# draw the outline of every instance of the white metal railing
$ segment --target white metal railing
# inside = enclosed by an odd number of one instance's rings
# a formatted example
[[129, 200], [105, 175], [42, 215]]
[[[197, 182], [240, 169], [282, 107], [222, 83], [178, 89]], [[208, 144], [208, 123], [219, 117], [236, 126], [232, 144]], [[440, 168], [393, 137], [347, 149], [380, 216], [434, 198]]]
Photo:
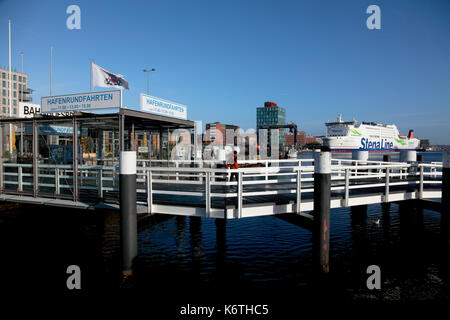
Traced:
[[[80, 190], [95, 190], [99, 198], [102, 198], [105, 191], [118, 191], [117, 181], [119, 181], [118, 174], [118, 167], [110, 166], [101, 166], [79, 165], [77, 173]], [[38, 164], [38, 187], [41, 192], [46, 193], [52, 192], [56, 195], [61, 195], [63, 189], [67, 189], [69, 194], [73, 191], [73, 165], [68, 165]], [[4, 163], [3, 180], [4, 193], [12, 190], [4, 186], [17, 185], [17, 191], [24, 192], [24, 186], [33, 186], [33, 173], [24, 173], [24, 169], [32, 170], [32, 164]], [[48, 189], [46, 192], [44, 188]]]
[[[246, 168], [234, 170], [203, 168], [174, 168], [166, 167], [140, 168], [151, 172], [152, 180], [147, 180], [148, 192], [155, 194], [198, 196], [205, 197], [205, 205], [207, 213], [213, 197], [221, 197], [225, 198], [232, 197], [237, 198], [238, 213], [242, 211], [242, 198], [246, 196], [278, 195], [283, 194], [297, 194], [297, 210], [301, 201], [301, 193], [314, 191], [312, 185], [314, 179], [310, 175], [315, 172], [313, 166], [297, 166], [290, 172], [286, 172], [286, 167], [278, 167]], [[424, 183], [437, 184], [442, 182], [433, 180], [425, 180], [425, 177], [434, 177], [441, 174], [437, 170], [433, 172], [425, 172], [426, 168], [433, 169], [439, 169], [439, 165], [420, 164], [416, 166], [404, 163], [382, 163], [382, 164], [351, 166], [340, 165], [332, 166], [332, 181], [337, 182], [342, 181], [342, 185], [338, 183], [331, 186], [332, 191], [343, 191], [345, 204], [348, 205], [350, 190], [379, 187], [385, 187], [384, 201], [389, 201], [390, 186], [419, 184], [420, 192], [420, 197], [422, 197]], [[180, 181], [180, 175], [176, 177], [175, 173], [183, 173], [182, 178], [191, 179], [189, 183], [194, 184], [205, 185], [204, 192], [180, 191], [161, 190], [152, 185], [157, 183], [176, 184], [184, 184], [186, 181]], [[294, 183], [291, 188], [280, 190], [244, 191], [243, 186], [263, 184], [271, 184], [273, 183]], [[218, 181], [212, 178], [212, 172], [217, 175], [230, 173], [230, 171], [239, 175], [238, 181]], [[237, 186], [236, 191], [220, 192], [211, 193], [211, 187], [215, 185]], [[301, 186], [308, 182], [312, 183], [307, 188]], [[345, 173], [343, 179], [339, 174], [343, 169]], [[356, 170], [360, 171], [360, 175], [353, 174]], [[392, 180], [399, 177], [397, 182]], [[381, 178], [385, 178], [384, 183]], [[151, 212], [151, 203], [149, 208]], [[408, 177], [413, 179], [405, 179]], [[143, 192], [145, 190], [137, 190]]]
[[[139, 160], [137, 170], [137, 193], [145, 196], [138, 202], [147, 206], [148, 213], [152, 212], [155, 195], [180, 196], [196, 197], [198, 201], [204, 201], [207, 217], [211, 213], [212, 198], [236, 198], [238, 218], [242, 216], [243, 197], [263, 196], [292, 195], [296, 202], [296, 209], [299, 213], [303, 193], [313, 192], [314, 159], [296, 159], [292, 160], [250, 160], [238, 162], [242, 165], [253, 165], [253, 167], [246, 167], [232, 170], [227, 168], [216, 168], [217, 163], [199, 162], [156, 160]], [[384, 201], [388, 203], [391, 186], [419, 185], [419, 198], [423, 198], [424, 184], [441, 184], [442, 163], [425, 163], [413, 164], [393, 162], [344, 160], [332, 159], [332, 191], [343, 192], [343, 206], [348, 206], [351, 190], [374, 188], [384, 188]], [[103, 198], [106, 191], [118, 191], [119, 168], [115, 166], [79, 165], [77, 174], [79, 189], [91, 191], [99, 198]], [[38, 178], [40, 190], [47, 189], [54, 192], [56, 196], [62, 194], [64, 189], [73, 190], [73, 165], [38, 164]], [[3, 163], [3, 192], [14, 191], [24, 192], [24, 187], [33, 185], [32, 164]], [[158, 162], [166, 162], [167, 166], [153, 166]], [[191, 163], [200, 165], [198, 167], [182, 166]], [[232, 175], [238, 177], [237, 181], [231, 181]], [[259, 189], [254, 186], [265, 186]]]

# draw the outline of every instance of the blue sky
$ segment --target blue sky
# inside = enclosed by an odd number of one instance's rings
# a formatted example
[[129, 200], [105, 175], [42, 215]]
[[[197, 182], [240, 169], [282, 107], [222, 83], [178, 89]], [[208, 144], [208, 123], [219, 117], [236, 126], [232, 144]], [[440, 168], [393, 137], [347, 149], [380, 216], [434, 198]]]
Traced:
[[[24, 71], [30, 75], [30, 87], [36, 90], [32, 100], [40, 104], [40, 97], [49, 95], [50, 63], [50, 46], [54, 46], [53, 93], [60, 94], [89, 91], [90, 82], [90, 59], [108, 70], [123, 74], [130, 83], [130, 89], [124, 93], [124, 106], [138, 109], [139, 93], [146, 91], [146, 76], [141, 69], [153, 67], [157, 70], [151, 74], [150, 94], [187, 105], [189, 119], [207, 122], [217, 121], [239, 125], [245, 129], [256, 127], [256, 107], [262, 106], [264, 101], [273, 101], [287, 109], [287, 119], [296, 122], [302, 130], [314, 135], [325, 134], [325, 120], [333, 120], [342, 112], [345, 118], [396, 124], [403, 134], [412, 127], [419, 138], [428, 138], [435, 144], [450, 144], [450, 1], [363, 1], [249, 1], [91, 1], [46, 1], [0, 0], [0, 65], [8, 65], [8, 19], [12, 20], [12, 67], [20, 68], [20, 52], [24, 51]], [[67, 30], [66, 25], [66, 7], [75, 3], [81, 7], [81, 30]], [[369, 30], [366, 26], [366, 7], [375, 3], [381, 7], [381, 30]]]

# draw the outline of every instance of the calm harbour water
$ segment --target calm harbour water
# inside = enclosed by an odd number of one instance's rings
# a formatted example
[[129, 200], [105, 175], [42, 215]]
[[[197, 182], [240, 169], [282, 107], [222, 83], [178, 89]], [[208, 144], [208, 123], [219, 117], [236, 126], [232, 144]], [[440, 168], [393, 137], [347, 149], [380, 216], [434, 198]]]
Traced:
[[[331, 213], [331, 271], [325, 283], [315, 277], [313, 272], [311, 232], [272, 216], [219, 222], [209, 219], [164, 216], [148, 219], [141, 227], [138, 236], [139, 255], [136, 261], [135, 277], [125, 286], [170, 297], [177, 296], [186, 303], [195, 298], [194, 292], [200, 291], [203, 297], [211, 296], [236, 295], [250, 289], [268, 297], [285, 294], [289, 290], [296, 290], [298, 295], [307, 295], [325, 285], [329, 294], [350, 301], [449, 300], [449, 246], [440, 233], [440, 214], [423, 209], [423, 214], [414, 208], [392, 204], [389, 214], [383, 214], [381, 205], [369, 205], [366, 218], [360, 219], [352, 217], [350, 208], [333, 209]], [[116, 289], [124, 286], [120, 277], [120, 264], [119, 217], [117, 213], [80, 211], [42, 207], [19, 207], [0, 212], [0, 290], [16, 289], [27, 290], [45, 288], [64, 291], [66, 287], [66, 267], [73, 264], [80, 265], [82, 272], [82, 288], [87, 291]], [[380, 266], [382, 273], [382, 291], [369, 291], [366, 286], [366, 267], [374, 264]], [[442, 154], [438, 152], [426, 152], [424, 161], [441, 161]], [[380, 224], [373, 223], [380, 218]]]

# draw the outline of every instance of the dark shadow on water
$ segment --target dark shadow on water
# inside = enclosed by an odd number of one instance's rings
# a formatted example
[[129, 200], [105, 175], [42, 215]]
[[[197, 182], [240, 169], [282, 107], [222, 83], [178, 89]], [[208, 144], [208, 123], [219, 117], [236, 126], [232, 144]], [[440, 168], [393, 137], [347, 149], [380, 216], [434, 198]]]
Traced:
[[[7, 217], [2, 213], [3, 220], [0, 227], [1, 258], [0, 281], [2, 290], [25, 291], [38, 291], [43, 290], [59, 292], [66, 291], [67, 267], [71, 265], [78, 265], [82, 271], [81, 285], [84, 290], [103, 290], [116, 287], [120, 277], [117, 276], [118, 256], [114, 248], [117, 244], [115, 239], [116, 231], [111, 231], [109, 222], [104, 216], [104, 212], [86, 212], [48, 207], [38, 210], [34, 207], [28, 206], [22, 206]], [[115, 235], [110, 238], [111, 234]]]
[[[405, 204], [391, 204], [390, 208], [369, 206], [367, 213], [356, 208], [344, 214], [332, 211], [331, 235], [342, 239], [339, 247], [331, 245], [330, 273], [326, 275], [315, 274], [311, 261], [311, 232], [296, 225], [271, 217], [236, 221], [164, 216], [143, 217], [139, 225], [139, 238], [140, 253], [134, 262], [134, 276], [123, 282], [120, 267], [120, 251], [119, 216], [118, 212], [63, 210], [49, 207], [41, 208], [23, 206], [11, 212], [0, 212], [0, 283], [2, 290], [49, 290], [66, 294], [78, 294], [66, 290], [66, 268], [73, 264], [81, 267], [83, 293], [99, 291], [113, 293], [121, 288], [153, 297], [158, 301], [169, 299], [183, 303], [207, 301], [224, 301], [231, 297], [245, 301], [262, 299], [287, 301], [299, 299], [329, 299], [349, 301], [390, 301], [424, 299], [449, 299], [449, 246], [441, 240], [439, 214]], [[366, 287], [366, 267], [373, 264], [379, 265], [382, 271], [383, 289], [378, 292], [368, 291]]]

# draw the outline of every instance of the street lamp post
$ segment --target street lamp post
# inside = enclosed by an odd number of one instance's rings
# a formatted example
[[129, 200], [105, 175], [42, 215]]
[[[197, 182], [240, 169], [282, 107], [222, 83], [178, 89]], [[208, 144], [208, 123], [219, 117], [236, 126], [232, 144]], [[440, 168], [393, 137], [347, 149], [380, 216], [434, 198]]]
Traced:
[[147, 73], [147, 95], [149, 95], [149, 89], [150, 77], [150, 73], [151, 71], [155, 71], [156, 69], [154, 68], [150, 68], [152, 69], [142, 69], [144, 70], [142, 71]]

